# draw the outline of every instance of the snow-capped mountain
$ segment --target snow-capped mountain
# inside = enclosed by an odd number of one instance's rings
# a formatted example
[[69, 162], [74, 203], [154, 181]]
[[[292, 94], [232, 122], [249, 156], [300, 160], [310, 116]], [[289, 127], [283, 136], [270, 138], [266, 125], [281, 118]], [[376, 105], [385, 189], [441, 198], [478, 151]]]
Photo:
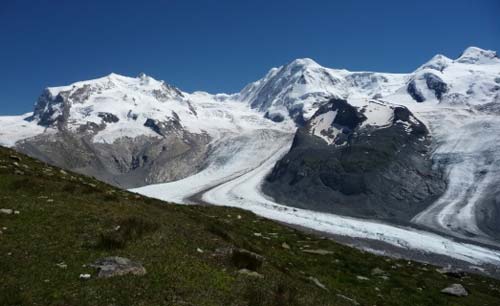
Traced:
[[[135, 78], [112, 74], [102, 78], [46, 89], [39, 98], [32, 113], [19, 116], [0, 117], [0, 144], [12, 147], [54, 164], [90, 175], [124, 187], [148, 186], [136, 190], [141, 193], [171, 201], [187, 203], [198, 202], [238, 206], [287, 222], [303, 224], [326, 231], [366, 237], [366, 227], [355, 234], [359, 220], [327, 215], [317, 215], [298, 209], [291, 210], [275, 202], [309, 209], [326, 210], [309, 204], [307, 195], [299, 205], [290, 200], [293, 192], [286, 192], [272, 200], [261, 193], [266, 175], [271, 172], [275, 184], [294, 171], [296, 177], [313, 174], [307, 186], [309, 194], [316, 195], [318, 186], [335, 191], [342, 200], [358, 182], [369, 182], [361, 192], [376, 191], [378, 198], [365, 197], [366, 207], [355, 210], [343, 209], [325, 211], [367, 218], [395, 219], [399, 222], [414, 222], [457, 237], [495, 244], [500, 232], [497, 221], [500, 174], [500, 137], [497, 128], [500, 119], [500, 61], [494, 52], [471, 47], [455, 60], [439, 54], [410, 74], [400, 74], [350, 71], [326, 68], [310, 59], [299, 59], [270, 71], [261, 79], [248, 85], [237, 94], [188, 93], [143, 74]], [[274, 166], [298, 162], [289, 156], [298, 146], [297, 141], [302, 141], [300, 158], [310, 161], [316, 159], [320, 168], [327, 159], [335, 173], [338, 157], [352, 159], [346, 175], [326, 176], [308, 169], [288, 169]], [[384, 233], [384, 241], [398, 245], [406, 240], [394, 229], [394, 236]], [[448, 255], [451, 241], [433, 244], [433, 251]], [[389, 178], [394, 190], [386, 183], [376, 186], [382, 177]], [[383, 196], [392, 196], [390, 205], [384, 207]], [[345, 107], [339, 107], [334, 101], [345, 100]], [[461, 259], [471, 255], [461, 248]], [[370, 169], [370, 178], [363, 175], [365, 169]], [[416, 248], [421, 245], [406, 241]], [[357, 153], [350, 156], [354, 146]]]
[[213, 95], [201, 92], [185, 93], [172, 86], [142, 74], [135, 78], [111, 74], [102, 78], [79, 82], [67, 86], [47, 88], [38, 99], [33, 112], [22, 116], [3, 117], [0, 122], [6, 127], [0, 133], [0, 144], [14, 146], [20, 150], [50, 163], [85, 173], [123, 187], [133, 187], [179, 179], [199, 171], [206, 161], [213, 143], [222, 137], [227, 138], [257, 129], [281, 129], [287, 122], [278, 125], [264, 118], [257, 112], [223, 94]]
[[261, 111], [266, 112], [269, 117], [278, 121], [290, 116], [300, 124], [311, 117], [322, 103], [332, 97], [344, 99], [351, 97], [363, 97], [384, 96], [397, 90], [407, 81], [409, 75], [368, 72], [350, 72], [346, 70], [329, 69], [321, 66], [312, 60], [313, 59], [298, 59], [281, 67], [271, 69], [264, 78], [248, 85], [240, 92], [237, 98], [242, 101]]

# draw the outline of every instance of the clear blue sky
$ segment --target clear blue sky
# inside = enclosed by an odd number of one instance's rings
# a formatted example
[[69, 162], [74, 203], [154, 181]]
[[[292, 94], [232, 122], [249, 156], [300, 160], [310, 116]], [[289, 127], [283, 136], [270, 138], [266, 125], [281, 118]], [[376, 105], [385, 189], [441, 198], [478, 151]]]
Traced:
[[290, 0], [286, 1], [258, 0], [169, 1], [39, 0], [3, 0], [0, 6], [0, 114], [17, 114], [31, 111], [34, 102], [44, 87], [68, 84], [75, 81], [99, 77], [113, 72], [133, 76], [141, 72], [166, 81], [186, 91], [203, 90], [211, 92], [236, 92], [248, 83], [261, 77], [272, 67], [281, 65], [298, 57], [310, 57], [326, 67], [395, 72], [410, 72], [438, 52], [455, 58], [469, 45], [500, 51], [500, 0], [472, 0], [358, 1], [350, 0], [338, 1]]

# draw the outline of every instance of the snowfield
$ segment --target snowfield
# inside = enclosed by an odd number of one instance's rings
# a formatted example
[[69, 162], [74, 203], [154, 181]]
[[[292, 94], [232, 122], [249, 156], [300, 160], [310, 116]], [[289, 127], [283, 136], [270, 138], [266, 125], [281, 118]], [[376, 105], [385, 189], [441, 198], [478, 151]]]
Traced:
[[32, 115], [32, 113], [22, 115], [18, 116], [0, 116], [0, 146], [10, 147], [14, 146], [17, 141], [28, 138], [33, 137], [42, 133], [46, 133], [55, 132], [50, 129], [46, 129], [43, 127], [38, 125], [37, 122], [31, 121], [32, 122], [25, 120]]

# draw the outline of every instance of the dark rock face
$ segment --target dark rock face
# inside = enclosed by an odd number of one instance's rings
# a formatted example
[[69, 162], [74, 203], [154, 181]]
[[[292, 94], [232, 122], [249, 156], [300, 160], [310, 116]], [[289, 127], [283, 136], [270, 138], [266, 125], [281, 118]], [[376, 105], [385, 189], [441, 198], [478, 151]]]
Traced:
[[[353, 134], [355, 128], [361, 124], [366, 118], [364, 114], [360, 112], [354, 107], [349, 104], [344, 100], [338, 99], [331, 99], [330, 102], [320, 107], [313, 117], [308, 121], [311, 122], [320, 115], [330, 111], [335, 111], [336, 115], [331, 125], [342, 132], [336, 136], [335, 141], [335, 145], [341, 145], [347, 142]], [[307, 129], [311, 130], [313, 127], [306, 123], [305, 125]]]
[[174, 113], [174, 119], [172, 120], [165, 121], [161, 121], [149, 118], [145, 121], [144, 126], [148, 127], [161, 136], [165, 136], [170, 132], [174, 130], [178, 130], [182, 129], [182, 127], [179, 121], [178, 115]]
[[307, 125], [297, 131], [290, 152], [277, 163], [263, 185], [264, 192], [275, 198], [278, 202], [297, 207], [345, 215], [405, 222], [430, 204], [444, 192], [445, 186], [444, 180], [439, 169], [433, 169], [428, 148], [430, 141], [426, 127], [412, 116], [411, 112], [403, 107], [394, 107], [394, 114], [392, 126], [376, 129], [369, 127], [360, 128], [364, 115], [345, 101], [334, 100], [318, 110], [313, 117], [336, 108], [338, 115], [332, 124], [347, 127], [345, 142], [340, 145], [336, 143], [329, 145], [322, 139], [310, 133]]
[[39, 98], [36, 104], [33, 115], [29, 120], [33, 120], [38, 119], [38, 124], [45, 127], [52, 126], [58, 126], [63, 124], [64, 120], [67, 115], [69, 108], [67, 101], [68, 92], [60, 92], [57, 96], [53, 97], [49, 91], [45, 90]]
[[98, 117], [102, 118], [105, 123], [115, 123], [119, 121], [119, 118], [113, 114], [112, 113], [100, 112], [102, 113], [98, 113]]
[[415, 80], [413, 80], [409, 82], [407, 86], [407, 91], [408, 93], [415, 101], [420, 103], [425, 101], [425, 99], [423, 95], [419, 89], [417, 88]]
[[338, 99], [333, 99], [330, 103], [323, 106], [317, 113], [323, 113], [330, 110], [337, 111], [337, 115], [332, 123], [340, 126], [349, 128], [351, 131], [364, 121], [367, 120], [365, 116], [359, 112], [358, 112], [356, 108], [347, 103], [347, 101]]
[[205, 135], [199, 135], [186, 133], [182, 134], [173, 133], [157, 138], [143, 136], [132, 139], [127, 138], [119, 139], [111, 144], [105, 143], [95, 143], [92, 139], [93, 133], [90, 129], [85, 133], [80, 131], [74, 133], [63, 130], [53, 135], [42, 135], [20, 142], [16, 146], [16, 150], [53, 165], [95, 177], [110, 184], [125, 188], [129, 188], [181, 179], [201, 169], [209, 147], [210, 138]]
[[440, 77], [439, 77], [434, 74], [430, 73], [423, 74], [426, 81], [426, 84], [429, 89], [433, 90], [435, 95], [438, 100], [441, 100], [442, 96], [449, 91], [448, 86]]
[[264, 117], [271, 120], [271, 121], [279, 123], [280, 122], [284, 121], [285, 118], [280, 114], [271, 114], [268, 112], [267, 111], [264, 115]]
[[[446, 94], [449, 90], [448, 85], [438, 76], [432, 73], [425, 73], [417, 78], [426, 82], [424, 83], [428, 89], [434, 92], [434, 94], [438, 100], [441, 100], [444, 94]], [[417, 102], [423, 102], [426, 100], [421, 90], [418, 88], [416, 79], [412, 79], [407, 86], [407, 91], [410, 96]]]

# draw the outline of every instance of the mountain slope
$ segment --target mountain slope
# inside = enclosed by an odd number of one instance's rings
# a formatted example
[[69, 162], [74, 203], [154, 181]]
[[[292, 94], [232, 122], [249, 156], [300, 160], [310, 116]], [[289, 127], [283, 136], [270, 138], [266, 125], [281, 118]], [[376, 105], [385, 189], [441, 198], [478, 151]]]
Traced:
[[[437, 272], [435, 267], [412, 262], [381, 257], [358, 251], [315, 235], [305, 234], [239, 209], [220, 207], [166, 205], [162, 202], [133, 194], [84, 176], [63, 171], [9, 150], [0, 147], [0, 190], [1, 208], [17, 210], [19, 214], [0, 213], [1, 234], [0, 255], [0, 305], [107, 305], [111, 303], [124, 305], [350, 305], [358, 303], [362, 305], [450, 305], [498, 305], [500, 301], [500, 281], [472, 274], [444, 274]], [[140, 262], [148, 272], [142, 276], [127, 275], [108, 278], [97, 278], [97, 270], [88, 265], [100, 258], [119, 255]], [[261, 276], [250, 276], [238, 271], [242, 262], [233, 260], [228, 250], [242, 248], [256, 252], [264, 257], [263, 265], [256, 270]], [[439, 291], [452, 283], [461, 283], [470, 293], [468, 297], [459, 298], [446, 295]], [[90, 280], [78, 279], [81, 273], [90, 273]]]

